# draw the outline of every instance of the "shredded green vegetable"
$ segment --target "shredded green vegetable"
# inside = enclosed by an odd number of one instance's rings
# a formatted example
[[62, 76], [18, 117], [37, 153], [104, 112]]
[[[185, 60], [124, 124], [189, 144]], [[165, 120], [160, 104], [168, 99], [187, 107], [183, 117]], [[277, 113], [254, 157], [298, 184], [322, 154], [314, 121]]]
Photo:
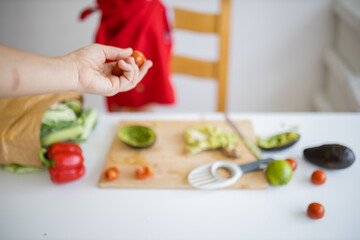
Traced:
[[185, 138], [187, 143], [186, 148], [189, 153], [194, 154], [198, 153], [205, 150], [212, 149], [222, 148], [228, 145], [233, 145], [238, 143], [238, 138], [235, 134], [229, 133], [225, 133], [222, 129], [208, 125], [204, 125], [206, 126], [193, 127], [185, 130]]
[[21, 174], [33, 173], [42, 171], [46, 169], [45, 167], [40, 167], [24, 166], [17, 164], [4, 164], [6, 165], [2, 165], [2, 167], [5, 171], [14, 173]]
[[56, 142], [65, 141], [86, 141], [91, 132], [96, 124], [98, 115], [96, 109], [88, 109], [83, 111], [81, 102], [77, 100], [68, 100], [61, 103], [57, 103], [45, 112], [42, 122], [40, 137], [41, 145], [46, 147]]

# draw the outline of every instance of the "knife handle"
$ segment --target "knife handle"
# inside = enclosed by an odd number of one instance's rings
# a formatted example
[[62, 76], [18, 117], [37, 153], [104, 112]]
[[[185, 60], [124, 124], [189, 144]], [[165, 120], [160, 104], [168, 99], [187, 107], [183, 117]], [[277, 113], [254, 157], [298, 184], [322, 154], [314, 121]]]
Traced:
[[265, 159], [257, 160], [257, 161], [246, 164], [240, 165], [239, 166], [243, 172], [243, 173], [255, 171], [261, 169], [265, 169], [268, 164], [275, 159], [270, 158], [267, 158]]

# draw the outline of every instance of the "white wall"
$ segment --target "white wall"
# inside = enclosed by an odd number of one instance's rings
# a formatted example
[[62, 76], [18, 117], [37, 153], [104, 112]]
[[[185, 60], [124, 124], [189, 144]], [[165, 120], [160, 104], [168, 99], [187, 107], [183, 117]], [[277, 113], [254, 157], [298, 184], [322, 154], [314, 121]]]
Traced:
[[[230, 47], [228, 105], [230, 111], [312, 111], [311, 96], [323, 77], [323, 67], [321, 61], [321, 53], [331, 44], [333, 23], [330, 5], [331, 0], [233, 0], [231, 22], [231, 38]], [[78, 22], [78, 17], [81, 10], [96, 1], [82, 0], [0, 0], [0, 42], [6, 45], [51, 56], [61, 55], [91, 43], [93, 41], [98, 22], [99, 14], [95, 13], [83, 22]], [[171, 107], [159, 107], [157, 111], [180, 111], [184, 112], [195, 111], [211, 111], [215, 109], [216, 84], [211, 81], [202, 81], [178, 75], [173, 75], [173, 82], [177, 91], [178, 105]], [[182, 31], [174, 33], [175, 52], [207, 59], [217, 59], [217, 53], [213, 49], [217, 43], [217, 37], [210, 35], [198, 36]], [[219, 7], [218, 0], [163, 0], [169, 7], [180, 6], [196, 10], [210, 12], [217, 12]], [[94, 106], [104, 111], [104, 102], [101, 96], [85, 95], [86, 106]]]

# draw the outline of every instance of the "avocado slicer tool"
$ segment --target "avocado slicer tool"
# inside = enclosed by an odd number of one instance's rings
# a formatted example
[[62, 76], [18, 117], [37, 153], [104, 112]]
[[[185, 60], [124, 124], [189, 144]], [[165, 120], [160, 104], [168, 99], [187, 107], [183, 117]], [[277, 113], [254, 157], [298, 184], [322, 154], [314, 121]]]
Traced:
[[[189, 173], [188, 178], [188, 182], [194, 187], [198, 189], [202, 189], [207, 190], [223, 188], [230, 186], [237, 182], [241, 176], [245, 173], [254, 171], [266, 168], [267, 164], [274, 160], [271, 158], [266, 158], [249, 163], [240, 165], [226, 161], [218, 161], [200, 166], [194, 169]], [[217, 172], [219, 168], [224, 168], [230, 172], [231, 176], [230, 178], [223, 178], [219, 176]]]

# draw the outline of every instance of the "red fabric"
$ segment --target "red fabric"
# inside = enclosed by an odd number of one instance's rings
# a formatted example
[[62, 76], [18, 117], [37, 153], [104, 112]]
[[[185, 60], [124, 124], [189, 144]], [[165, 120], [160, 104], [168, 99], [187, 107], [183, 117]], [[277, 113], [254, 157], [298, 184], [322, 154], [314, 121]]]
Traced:
[[153, 66], [137, 87], [127, 92], [120, 93], [111, 97], [107, 97], [107, 103], [109, 111], [114, 107], [119, 106], [140, 107], [148, 103], [173, 104], [175, 101], [174, 91], [170, 79], [170, 67], [171, 41], [170, 31], [166, 16], [166, 9], [159, 0], [97, 0], [98, 7], [102, 12], [101, 22], [97, 31], [96, 40], [97, 43], [115, 46], [122, 48], [131, 47], [142, 52], [146, 58], [153, 61]]
[[84, 9], [81, 14], [79, 18], [81, 19], [79, 20], [83, 20], [85, 19], [91, 14], [98, 9], [93, 7], [87, 7], [89, 8]]

